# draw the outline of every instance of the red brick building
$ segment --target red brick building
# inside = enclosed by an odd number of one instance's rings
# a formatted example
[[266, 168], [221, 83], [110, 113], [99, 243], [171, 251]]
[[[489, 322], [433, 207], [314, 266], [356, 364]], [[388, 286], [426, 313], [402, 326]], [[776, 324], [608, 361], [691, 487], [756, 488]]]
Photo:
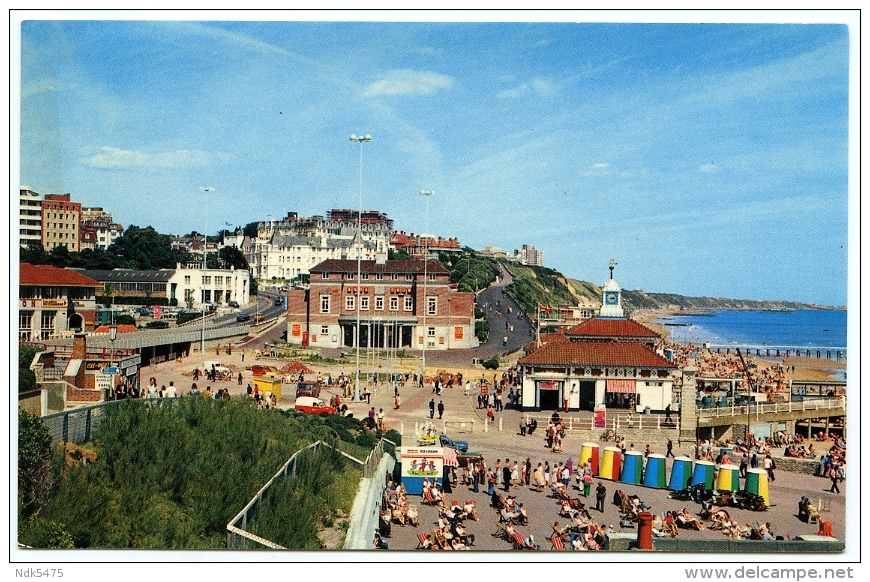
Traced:
[[474, 333], [474, 294], [456, 291], [450, 284], [448, 270], [435, 261], [410, 260], [404, 261], [360, 261], [361, 278], [358, 286], [357, 260], [329, 259], [310, 269], [310, 285], [308, 289], [293, 289], [288, 294], [288, 343], [329, 348], [356, 347], [357, 304], [359, 300], [360, 347], [396, 348], [422, 350], [425, 344], [426, 350], [466, 349], [478, 345]]
[[75, 271], [59, 268], [49, 265], [34, 265], [22, 262], [19, 266], [19, 296], [18, 325], [20, 341], [36, 341], [58, 337], [71, 330], [93, 331], [94, 321], [96, 306], [96, 291], [100, 283]]

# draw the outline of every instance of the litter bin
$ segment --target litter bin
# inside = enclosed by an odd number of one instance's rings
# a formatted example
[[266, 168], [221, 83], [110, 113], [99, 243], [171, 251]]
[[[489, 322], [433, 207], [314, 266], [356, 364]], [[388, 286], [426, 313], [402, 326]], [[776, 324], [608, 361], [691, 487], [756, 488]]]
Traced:
[[642, 511], [637, 514], [639, 522], [638, 527], [637, 540], [638, 548], [642, 550], [653, 550], [652, 537], [652, 524], [653, 516], [650, 512]]
[[650, 415], [651, 414], [651, 410], [649, 406], [645, 406], [644, 410], [644, 414], [646, 415]]

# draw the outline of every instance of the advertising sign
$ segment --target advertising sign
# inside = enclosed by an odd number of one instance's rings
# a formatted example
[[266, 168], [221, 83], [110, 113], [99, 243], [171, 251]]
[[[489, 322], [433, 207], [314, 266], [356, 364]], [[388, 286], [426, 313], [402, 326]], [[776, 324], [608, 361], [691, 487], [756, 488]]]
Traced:
[[606, 406], [600, 405], [595, 407], [594, 412], [594, 424], [595, 428], [606, 428]]
[[418, 494], [422, 492], [424, 478], [434, 483], [440, 479], [443, 473], [443, 447], [408, 447], [402, 446], [400, 450], [401, 460], [401, 480], [409, 494]]

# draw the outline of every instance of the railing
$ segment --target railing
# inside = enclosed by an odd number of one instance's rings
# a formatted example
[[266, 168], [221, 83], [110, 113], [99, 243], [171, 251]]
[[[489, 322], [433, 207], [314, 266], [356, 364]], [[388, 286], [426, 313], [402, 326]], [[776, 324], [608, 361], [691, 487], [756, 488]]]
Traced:
[[280, 478], [292, 478], [296, 473], [296, 462], [298, 455], [307, 450], [315, 450], [321, 446], [325, 446], [337, 451], [345, 457], [362, 466], [364, 478], [370, 478], [374, 475], [382, 457], [385, 451], [395, 456], [395, 450], [396, 444], [386, 439], [382, 439], [364, 462], [322, 441], [318, 441], [301, 449], [292, 455], [281, 467], [270, 480], [266, 482], [241, 511], [237, 513], [227, 525], [227, 549], [247, 549], [250, 543], [256, 544], [252, 547], [266, 547], [272, 549], [287, 549], [275, 543], [246, 531], [255, 519], [260, 503], [271, 487]]
[[846, 406], [845, 397], [771, 403], [756, 403], [749, 406], [736, 404], [732, 398], [729, 406], [723, 406], [707, 408], [698, 408], [699, 418], [710, 417], [715, 418], [733, 416], [757, 415], [794, 412], [835, 410], [845, 412]]

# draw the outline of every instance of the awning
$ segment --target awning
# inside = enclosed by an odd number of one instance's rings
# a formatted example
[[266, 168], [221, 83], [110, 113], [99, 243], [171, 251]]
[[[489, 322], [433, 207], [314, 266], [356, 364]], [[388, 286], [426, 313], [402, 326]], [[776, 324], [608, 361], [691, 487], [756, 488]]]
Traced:
[[636, 393], [636, 380], [618, 379], [610, 379], [606, 381], [606, 392], [617, 393], [628, 393], [632, 394]]
[[446, 466], [451, 466], [458, 467], [459, 465], [456, 454], [456, 450], [449, 447], [445, 447], [443, 455], [443, 464]]

